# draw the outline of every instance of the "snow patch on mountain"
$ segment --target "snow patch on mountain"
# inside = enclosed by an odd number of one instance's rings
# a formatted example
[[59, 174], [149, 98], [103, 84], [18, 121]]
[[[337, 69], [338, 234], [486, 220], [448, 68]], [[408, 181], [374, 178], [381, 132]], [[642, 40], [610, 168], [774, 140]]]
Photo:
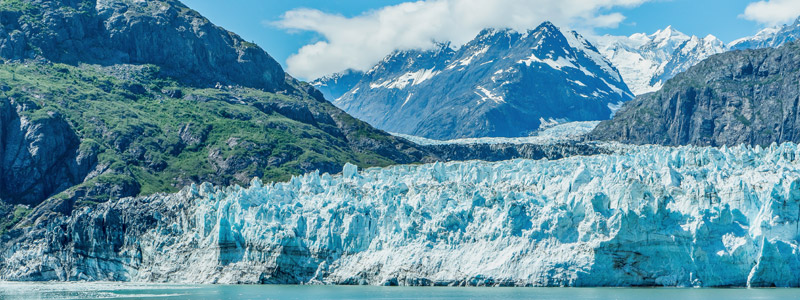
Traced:
[[615, 104], [609, 103], [608, 106], [611, 111], [612, 111], [612, 115], [609, 117], [613, 118], [614, 114], [622, 107], [624, 103], [623, 102], [613, 103]]
[[568, 68], [579, 69], [570, 59], [563, 57], [559, 57], [555, 60], [548, 58], [542, 59], [538, 58], [535, 53], [528, 58], [518, 62], [527, 66], [530, 66], [535, 63], [542, 63], [547, 65], [551, 68], [558, 70], [562, 70], [562, 68]]
[[406, 88], [409, 84], [413, 86], [418, 85], [432, 78], [441, 72], [430, 69], [426, 69], [424, 70], [420, 70], [413, 72], [409, 72], [402, 75], [394, 79], [385, 81], [379, 84], [370, 84], [370, 87], [374, 89], [378, 88], [401, 89]]
[[594, 64], [600, 67], [605, 73], [613, 78], [617, 81], [623, 81], [619, 73], [606, 58], [602, 56], [595, 47], [584, 38], [574, 31], [570, 31], [564, 35], [572, 48], [582, 52], [585, 55], [589, 57]]
[[775, 26], [760, 30], [758, 33], [753, 36], [748, 37], [744, 37], [733, 41], [729, 44], [730, 48], [738, 48], [738, 45], [743, 44], [749, 42], [754, 42], [756, 43], [761, 42], [765, 42], [773, 38], [781, 31], [782, 27], [780, 26]]
[[469, 56], [465, 58], [460, 60], [453, 64], [447, 67], [447, 69], [452, 69], [456, 67], [463, 66], [469, 66], [474, 59], [480, 56], [485, 54], [489, 49], [491, 47], [487, 46], [486, 46], [477, 51], [476, 51]]
[[504, 103], [505, 99], [500, 95], [496, 95], [491, 91], [481, 86], [477, 86], [477, 90], [475, 93], [481, 97], [481, 100], [477, 103], [485, 102], [483, 101], [491, 100], [495, 102], [496, 103]]

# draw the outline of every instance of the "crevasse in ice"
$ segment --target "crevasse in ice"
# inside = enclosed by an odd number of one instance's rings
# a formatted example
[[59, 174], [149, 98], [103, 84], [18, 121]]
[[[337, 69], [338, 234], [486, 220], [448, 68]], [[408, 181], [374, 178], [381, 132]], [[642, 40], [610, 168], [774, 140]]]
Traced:
[[[599, 286], [660, 285], [675, 286], [800, 286], [800, 255], [798, 245], [800, 202], [800, 148], [789, 143], [778, 146], [721, 148], [638, 146], [619, 146], [617, 154], [567, 158], [553, 161], [515, 160], [491, 163], [477, 161], [398, 166], [360, 170], [348, 164], [341, 175], [311, 173], [283, 183], [263, 184], [255, 178], [249, 187], [215, 188], [208, 184], [186, 188], [177, 194], [125, 199], [82, 210], [64, 221], [73, 232], [63, 233], [71, 239], [106, 239], [105, 246], [98, 242], [76, 250], [52, 245], [45, 247], [30, 246], [5, 252], [4, 279], [30, 278], [45, 269], [50, 279], [74, 279], [234, 283], [329, 283], [407, 285], [494, 285]], [[80, 224], [101, 224], [110, 230]]]

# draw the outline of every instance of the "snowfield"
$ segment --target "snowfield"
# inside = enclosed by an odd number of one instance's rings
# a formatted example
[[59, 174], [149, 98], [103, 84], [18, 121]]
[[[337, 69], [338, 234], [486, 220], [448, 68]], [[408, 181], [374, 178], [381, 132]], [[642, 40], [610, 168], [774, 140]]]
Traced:
[[319, 283], [399, 285], [670, 286], [800, 286], [800, 255], [798, 245], [800, 202], [800, 147], [790, 143], [764, 149], [745, 147], [723, 148], [639, 146], [616, 145], [617, 154], [573, 157], [553, 161], [515, 160], [493, 163], [475, 161], [373, 168], [361, 171], [349, 164], [341, 175], [310, 173], [285, 183], [263, 184], [255, 178], [249, 187], [215, 188], [208, 184], [188, 187], [176, 194], [124, 199], [81, 210], [47, 224], [37, 224], [13, 246], [0, 252], [0, 280], [122, 280], [156, 282], [231, 283]]
[[[392, 133], [393, 135], [404, 138], [417, 144], [424, 145], [472, 144], [552, 144], [562, 142], [578, 141], [584, 135], [592, 131], [601, 121], [588, 121], [559, 123], [554, 120], [554, 125], [545, 129], [538, 130], [531, 136], [526, 137], [504, 138], [493, 137], [477, 138], [468, 138], [448, 140], [438, 140], [398, 133]], [[542, 124], [548, 123], [543, 119]]]

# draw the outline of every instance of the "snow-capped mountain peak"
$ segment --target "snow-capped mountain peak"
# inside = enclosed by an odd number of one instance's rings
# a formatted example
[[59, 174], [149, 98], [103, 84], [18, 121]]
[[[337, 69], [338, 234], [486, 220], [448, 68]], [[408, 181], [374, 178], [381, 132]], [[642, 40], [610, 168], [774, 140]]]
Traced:
[[656, 31], [654, 34], [648, 36], [650, 43], [656, 47], [661, 48], [668, 48], [673, 47], [677, 44], [690, 38], [689, 36], [681, 32], [674, 29], [670, 25], [664, 29]]
[[702, 39], [707, 42], [714, 42], [718, 41], [722, 42], [717, 37], [711, 34], [708, 34], [707, 36]]
[[684, 71], [698, 62], [714, 54], [724, 52], [726, 48], [723, 42], [711, 35], [702, 38], [687, 35], [669, 26], [652, 34], [639, 33], [628, 36], [604, 36], [596, 38], [595, 43], [603, 55], [618, 69], [624, 80], [635, 94], [642, 94], [658, 90], [665, 81], [678, 73]]
[[735, 49], [737, 45], [750, 41], [756, 42], [759, 41], [765, 41], [774, 36], [780, 31], [782, 27], [778, 26], [770, 27], [760, 30], [756, 35], [749, 37], [745, 37], [732, 41], [728, 46]]
[[315, 80], [310, 83], [322, 92], [326, 99], [333, 101], [337, 99], [350, 90], [359, 82], [364, 75], [364, 72], [350, 69], [342, 72], [329, 75]]
[[800, 37], [800, 17], [793, 22], [795, 23], [763, 29], [755, 35], [751, 37], [747, 37], [733, 41], [727, 47], [732, 50], [748, 49], [769, 48], [778, 47], [784, 44], [784, 43], [796, 40]]
[[618, 71], [599, 51], [599, 50], [583, 37], [573, 30], [564, 34], [569, 44], [572, 48], [582, 52], [587, 56], [608, 75], [613, 77], [618, 81], [622, 81], [622, 80]]
[[[394, 52], [363, 75], [360, 81], [340, 97], [333, 98], [335, 104], [359, 118], [387, 131], [437, 138], [448, 138], [525, 135], [539, 128], [541, 120], [557, 122], [607, 119], [619, 104], [634, 97], [616, 70], [591, 43], [575, 32], [563, 31], [548, 21], [531, 30], [520, 32], [509, 29], [484, 29], [471, 41], [459, 47], [444, 46], [433, 50], [410, 50]], [[322, 81], [314, 81], [318, 87], [330, 84]]]

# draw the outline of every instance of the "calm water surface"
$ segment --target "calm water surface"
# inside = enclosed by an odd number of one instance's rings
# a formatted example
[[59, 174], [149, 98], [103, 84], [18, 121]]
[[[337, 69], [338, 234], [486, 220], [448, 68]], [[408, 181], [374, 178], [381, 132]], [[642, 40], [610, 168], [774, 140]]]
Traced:
[[239, 286], [217, 285], [171, 285], [103, 283], [16, 283], [0, 282], [0, 299], [203, 299], [268, 299], [283, 300], [306, 299], [318, 300], [369, 299], [467, 299], [484, 300], [507, 299], [634, 299], [671, 300], [718, 299], [726, 300], [747, 299], [800, 299], [800, 289], [680, 289], [598, 288], [460, 288], [426, 287], [316, 286]]

